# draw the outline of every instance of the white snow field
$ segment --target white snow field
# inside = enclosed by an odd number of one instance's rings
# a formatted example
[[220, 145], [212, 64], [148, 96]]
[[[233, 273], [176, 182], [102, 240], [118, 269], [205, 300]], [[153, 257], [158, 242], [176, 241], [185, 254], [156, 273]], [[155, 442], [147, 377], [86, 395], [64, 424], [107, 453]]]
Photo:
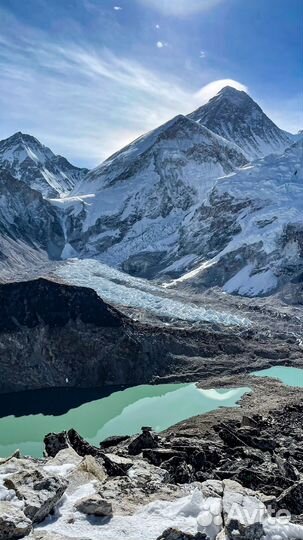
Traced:
[[[39, 531], [50, 531], [62, 534], [66, 537], [95, 540], [102, 538], [106, 540], [155, 540], [170, 526], [192, 534], [199, 532], [207, 534], [211, 540], [215, 540], [222, 527], [222, 499], [218, 497], [211, 497], [205, 498], [199, 489], [194, 487], [188, 495], [172, 501], [165, 501], [157, 500], [141, 507], [131, 515], [115, 515], [110, 520], [85, 516], [74, 509], [74, 505], [78, 500], [95, 492], [94, 483], [90, 482], [80, 487], [70, 495], [65, 495], [54, 516], [48, 518], [38, 527]], [[267, 519], [265, 507], [260, 510], [264, 515], [263, 526], [266, 534], [261, 540], [287, 540], [293, 538], [297, 540], [303, 539], [303, 526], [293, 524], [283, 520]]]
[[[89, 518], [74, 509], [75, 503], [84, 497], [96, 493], [97, 482], [91, 481], [64, 495], [54, 514], [49, 516], [41, 523], [35, 527], [36, 531], [62, 534], [66, 539], [99, 540], [156, 540], [166, 528], [173, 527], [192, 534], [199, 532], [207, 534], [211, 540], [215, 540], [222, 527], [222, 497], [205, 497], [199, 488], [191, 485], [184, 485], [184, 496], [171, 501], [157, 500], [138, 507], [134, 513], [115, 514], [111, 519], [89, 516]], [[254, 497], [245, 497], [245, 507], [247, 511], [251, 509], [253, 522], [258, 517], [263, 523], [265, 534], [261, 540], [303, 540], [303, 526], [293, 524], [284, 518], [279, 520], [268, 516], [264, 505]], [[12, 501], [18, 508], [23, 509], [23, 501], [12, 495], [13, 491], [5, 487], [3, 483], [6, 477], [16, 471], [16, 465], [8, 463], [2, 466], [0, 478], [0, 501]], [[46, 472], [60, 476], [66, 476], [76, 467], [75, 463], [66, 463], [61, 465], [43, 467]], [[244, 513], [244, 520], [251, 519]], [[258, 514], [252, 513], [258, 507]]]
[[88, 259], [80, 260], [72, 259], [56, 269], [54, 274], [70, 284], [94, 289], [103, 300], [115, 305], [119, 305], [146, 310], [153, 314], [173, 320], [181, 320], [195, 322], [207, 322], [221, 324], [227, 326], [250, 326], [250, 320], [224, 312], [203, 308], [190, 303], [181, 302], [165, 296], [166, 292], [165, 287], [155, 286], [144, 280], [132, 277], [97, 261]]
[[[286, 227], [292, 224], [299, 227], [303, 227], [303, 139], [290, 147], [281, 155], [270, 155], [244, 167], [235, 172], [218, 179], [214, 189], [217, 197], [223, 201], [227, 201], [229, 197], [236, 201], [247, 201], [248, 205], [237, 215], [237, 222], [240, 226], [240, 232], [233, 236], [225, 248], [212, 258], [203, 262], [194, 269], [184, 274], [179, 278], [165, 285], [172, 286], [196, 279], [207, 269], [217, 264], [223, 257], [244, 247], [260, 244], [266, 262], [261, 269], [256, 269], [257, 264], [253, 257], [244, 264], [241, 270], [226, 282], [222, 288], [227, 292], [250, 296], [258, 296], [274, 290], [278, 283], [279, 265], [283, 262], [283, 266], [300, 264], [301, 255], [300, 240], [293, 239], [288, 241], [282, 247], [282, 239]], [[197, 225], [194, 220], [188, 223], [188, 240], [195, 231]], [[226, 219], [233, 213], [232, 204], [226, 211]], [[209, 199], [206, 204], [211, 205]]]

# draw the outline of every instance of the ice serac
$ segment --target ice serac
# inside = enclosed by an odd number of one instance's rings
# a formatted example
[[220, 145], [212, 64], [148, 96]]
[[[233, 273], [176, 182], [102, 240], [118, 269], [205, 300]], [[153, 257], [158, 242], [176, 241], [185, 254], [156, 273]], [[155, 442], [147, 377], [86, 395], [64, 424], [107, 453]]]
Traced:
[[219, 135], [237, 144], [245, 153], [249, 159], [253, 159], [266, 156], [271, 153], [282, 153], [294, 140], [294, 136], [278, 128], [266, 115], [257, 103], [247, 94], [234, 88], [228, 86], [224, 88], [206, 104], [199, 108], [189, 115], [189, 118], [205, 126]]
[[290, 282], [302, 282], [303, 260], [303, 140], [289, 147], [282, 155], [270, 155], [242, 168], [238, 172], [220, 179], [210, 193], [208, 199], [197, 209], [182, 231], [179, 254], [181, 259], [188, 253], [200, 253], [201, 261], [195, 269], [176, 280], [175, 284], [190, 284], [200, 288], [218, 285], [228, 292], [251, 296], [268, 295]]
[[4, 168], [16, 178], [39, 192], [45, 197], [57, 197], [72, 190], [87, 172], [87, 169], [83, 169], [76, 167], [71, 164], [62, 156], [54, 155], [50, 149], [43, 145], [34, 137], [30, 135], [19, 132], [8, 138], [0, 141], [0, 167]]
[[151, 278], [173, 261], [173, 253], [178, 243], [178, 231], [183, 222], [185, 216], [196, 205], [202, 202], [218, 177], [230, 173], [247, 162], [246, 158], [238, 146], [215, 134], [206, 128], [181, 115], [179, 115], [157, 129], [141, 137], [111, 157], [85, 177], [81, 184], [74, 190], [71, 197], [56, 203], [61, 207], [65, 207], [67, 215], [65, 229], [69, 247], [67, 251], [71, 251], [81, 257], [97, 257], [105, 263], [122, 268], [128, 272]]

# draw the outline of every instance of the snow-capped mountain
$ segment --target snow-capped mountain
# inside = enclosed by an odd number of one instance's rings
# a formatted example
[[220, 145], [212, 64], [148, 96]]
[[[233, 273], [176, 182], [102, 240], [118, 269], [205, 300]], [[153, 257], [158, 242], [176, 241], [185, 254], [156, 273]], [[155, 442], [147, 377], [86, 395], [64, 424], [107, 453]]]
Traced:
[[0, 168], [0, 260], [2, 268], [11, 267], [16, 274], [18, 265], [25, 261], [44, 258], [59, 259], [64, 245], [64, 235], [56, 209], [36, 191], [11, 176], [9, 172]]
[[187, 213], [196, 205], [201, 203], [217, 177], [230, 173], [247, 161], [241, 150], [235, 145], [189, 119], [181, 115], [176, 117], [159, 128], [141, 137], [114, 155], [88, 174], [72, 193], [72, 197], [58, 201], [57, 205], [66, 208], [67, 216], [65, 223], [66, 236], [68, 244], [64, 252], [64, 256], [96, 257], [110, 265], [118, 266], [131, 273], [153, 276], [168, 265], [167, 258], [178, 242], [178, 232]]
[[215, 133], [237, 144], [247, 156], [250, 160], [265, 156], [271, 153], [282, 153], [294, 140], [294, 136], [280, 129], [269, 119], [256, 102], [246, 93], [229, 86], [224, 88], [206, 104], [189, 114], [189, 118], [205, 126]]
[[194, 268], [171, 284], [190, 284], [200, 288], [216, 285], [231, 293], [253, 296], [271, 293], [284, 284], [291, 280], [301, 279], [303, 267], [303, 139], [291, 146], [281, 156], [270, 155], [242, 168], [237, 172], [219, 179], [209, 194], [207, 200], [184, 222], [179, 241], [179, 256], [181, 261], [186, 257], [200, 254], [200, 263], [193, 264]]
[[[154, 130], [140, 137], [85, 175], [83, 170], [75, 168], [31, 137], [19, 133], [0, 143], [0, 157], [7, 173], [1, 173], [0, 200], [0, 258], [8, 264], [10, 259], [26, 261], [28, 252], [31, 258], [49, 257], [54, 259], [93, 258], [137, 276], [158, 279], [173, 286], [183, 284], [205, 288], [217, 285], [230, 292], [248, 295], [269, 294], [303, 271], [302, 169], [303, 139], [286, 133], [273, 124], [256, 103], [246, 94], [226, 87], [207, 104], [188, 117], [180, 115]], [[248, 156], [271, 153], [249, 163]], [[8, 170], [14, 173], [17, 179], [9, 175]]]
[[87, 172], [87, 169], [82, 169], [74, 166], [67, 161], [64, 157], [55, 155], [50, 149], [43, 145], [35, 138], [30, 135], [19, 132], [8, 138], [0, 141], [0, 168], [5, 169], [13, 176], [39, 192], [45, 197], [54, 197], [61, 196], [71, 191]]

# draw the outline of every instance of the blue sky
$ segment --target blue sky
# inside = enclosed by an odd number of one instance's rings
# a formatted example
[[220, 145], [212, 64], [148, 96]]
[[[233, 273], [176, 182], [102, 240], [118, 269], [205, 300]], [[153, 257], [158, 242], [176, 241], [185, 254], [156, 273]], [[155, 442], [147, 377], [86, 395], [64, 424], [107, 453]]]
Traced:
[[0, 138], [4, 138], [19, 130], [33, 134], [57, 153], [64, 155], [77, 164], [93, 166], [142, 133], [153, 128], [179, 113], [188, 113], [205, 102], [227, 83], [246, 89], [280, 127], [295, 132], [303, 127], [303, 99], [302, 38], [303, 0], [0, 0], [0, 68], [1, 74], [0, 109], [1, 115]]

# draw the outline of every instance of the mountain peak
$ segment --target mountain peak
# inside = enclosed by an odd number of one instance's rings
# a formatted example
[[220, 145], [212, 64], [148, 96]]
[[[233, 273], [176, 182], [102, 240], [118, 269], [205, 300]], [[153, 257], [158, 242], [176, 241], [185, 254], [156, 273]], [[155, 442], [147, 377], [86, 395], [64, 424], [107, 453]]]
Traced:
[[228, 85], [224, 87], [216, 94], [219, 95], [244, 95], [249, 97], [247, 93], [245, 91], [236, 89], [237, 88]]
[[[8, 142], [15, 143], [33, 143], [38, 145], [42, 147], [45, 147], [39, 141], [38, 139], [33, 136], [29, 134], [18, 131], [11, 136], [4, 140]], [[0, 141], [3, 142], [5, 142], [4, 141]]]
[[46, 197], [54, 197], [70, 191], [79, 181], [87, 171], [86, 169], [80, 169], [72, 165], [66, 160], [55, 155], [51, 150], [32, 135], [18, 131], [9, 137], [0, 141], [0, 167], [8, 171], [15, 179], [20, 180], [41, 193]]
[[219, 91], [210, 101], [210, 102], [214, 100], [223, 99], [222, 98], [239, 105], [249, 102], [254, 103], [256, 107], [259, 107], [253, 100], [245, 91], [236, 89], [236, 88], [230, 86], [226, 86]]
[[266, 115], [258, 104], [244, 91], [230, 86], [226, 86], [219, 91], [209, 102], [202, 106], [192, 113], [188, 115], [189, 118], [205, 126], [215, 133], [237, 144], [245, 153], [248, 159], [252, 160], [266, 155], [272, 153], [281, 153], [293, 140], [292, 136], [275, 125]]

